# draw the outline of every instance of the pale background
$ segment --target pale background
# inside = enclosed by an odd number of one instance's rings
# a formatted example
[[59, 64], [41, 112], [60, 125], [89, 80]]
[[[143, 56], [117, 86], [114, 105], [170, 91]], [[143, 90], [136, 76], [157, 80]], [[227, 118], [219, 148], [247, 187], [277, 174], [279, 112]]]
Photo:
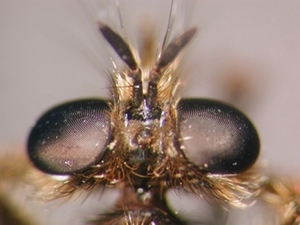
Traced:
[[[194, 25], [199, 28], [199, 32], [185, 53], [181, 76], [184, 82], [183, 96], [210, 97], [230, 102], [247, 113], [258, 129], [261, 139], [261, 162], [267, 163], [272, 172], [300, 178], [298, 174], [300, 167], [300, 137], [300, 113], [300, 1], [248, 1], [195, 1], [193, 10], [186, 24], [187, 27]], [[0, 0], [0, 102], [1, 106], [0, 117], [0, 143], [4, 146], [25, 145], [28, 132], [36, 119], [46, 110], [56, 104], [72, 99], [88, 97], [107, 97], [109, 82], [106, 73], [111, 67], [105, 43], [101, 38], [94, 23], [98, 20], [100, 6], [93, 1], [51, 0], [46, 1], [32, 0]], [[156, 18], [159, 35], [163, 34], [167, 21], [170, 1], [142, 1], [121, 2], [120, 8], [126, 32], [130, 41], [139, 34], [140, 15], [148, 15]], [[177, 20], [183, 20], [184, 16], [178, 13]], [[116, 17], [112, 24], [118, 24]], [[230, 81], [238, 80], [235, 85]]]

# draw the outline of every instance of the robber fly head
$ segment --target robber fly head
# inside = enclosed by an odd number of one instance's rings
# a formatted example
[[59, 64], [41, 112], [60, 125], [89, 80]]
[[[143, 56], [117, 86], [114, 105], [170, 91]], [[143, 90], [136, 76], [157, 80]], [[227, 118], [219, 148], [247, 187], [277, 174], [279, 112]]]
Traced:
[[259, 139], [255, 128], [246, 116], [236, 109], [221, 102], [204, 99], [179, 99], [176, 90], [179, 84], [175, 62], [179, 54], [195, 35], [197, 28], [191, 28], [178, 35], [161, 49], [153, 67], [145, 73], [140, 67], [136, 60], [128, 43], [118, 34], [103, 22], [97, 22], [100, 32], [124, 63], [126, 69], [112, 73], [112, 100], [90, 99], [74, 101], [57, 106], [47, 112], [38, 120], [30, 133], [27, 146], [30, 159], [37, 168], [49, 174], [62, 174], [73, 175], [68, 181], [63, 184], [64, 189], [67, 184], [71, 191], [85, 184], [89, 187], [99, 184], [115, 185], [123, 181], [128, 183], [136, 189], [141, 188], [147, 190], [155, 186], [168, 187], [179, 187], [199, 193], [209, 192], [218, 197], [232, 202], [254, 193], [255, 181], [252, 188], [236, 188], [233, 184], [237, 186], [243, 182], [244, 177], [232, 177], [218, 175], [234, 175], [245, 171], [253, 165], [259, 155]]

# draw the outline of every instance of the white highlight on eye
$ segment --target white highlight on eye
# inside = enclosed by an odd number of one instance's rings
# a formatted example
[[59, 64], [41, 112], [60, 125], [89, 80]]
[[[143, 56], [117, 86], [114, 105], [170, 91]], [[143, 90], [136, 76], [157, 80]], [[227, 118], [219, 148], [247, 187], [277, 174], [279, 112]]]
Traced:
[[72, 167], [73, 163], [69, 160], [64, 162], [66, 163], [65, 164], [69, 166], [70, 167]]
[[60, 181], [64, 181], [69, 179], [71, 177], [68, 175], [49, 175], [53, 180]]

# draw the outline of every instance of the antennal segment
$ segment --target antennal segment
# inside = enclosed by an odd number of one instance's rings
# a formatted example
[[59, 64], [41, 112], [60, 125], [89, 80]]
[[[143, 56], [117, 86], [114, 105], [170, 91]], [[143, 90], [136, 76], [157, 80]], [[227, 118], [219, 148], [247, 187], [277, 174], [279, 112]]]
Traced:
[[122, 37], [115, 32], [109, 27], [103, 23], [99, 21], [97, 24], [98, 24], [99, 29], [103, 36], [108, 42], [115, 51], [123, 61], [131, 70], [136, 70], [137, 68], [137, 64], [131, 51], [129, 46], [128, 45], [123, 39]]
[[151, 70], [150, 74], [149, 78], [150, 76], [148, 87], [147, 104], [149, 107], [154, 105], [156, 101], [157, 93], [157, 85], [161, 77], [161, 70], [169, 64], [174, 61], [174, 60], [180, 52], [191, 40], [194, 36], [198, 28], [194, 27], [193, 27], [182, 34], [174, 38], [167, 46], [163, 51], [160, 58], [155, 67]]
[[166, 66], [174, 60], [179, 53], [190, 41], [194, 36], [197, 30], [198, 29], [194, 27], [186, 31], [182, 34], [178, 36], [169, 43], [165, 50], [163, 50], [162, 54], [156, 66], [158, 71], [165, 67]]
[[111, 29], [111, 28], [99, 21], [98, 24], [99, 29], [103, 36], [119, 56], [122, 60], [129, 68], [131, 70], [129, 74], [128, 75], [133, 78], [133, 94], [132, 103], [133, 107], [137, 108], [140, 106], [143, 99], [141, 74], [141, 70], [139, 69], [132, 53], [129, 46], [120, 35], [119, 35]]

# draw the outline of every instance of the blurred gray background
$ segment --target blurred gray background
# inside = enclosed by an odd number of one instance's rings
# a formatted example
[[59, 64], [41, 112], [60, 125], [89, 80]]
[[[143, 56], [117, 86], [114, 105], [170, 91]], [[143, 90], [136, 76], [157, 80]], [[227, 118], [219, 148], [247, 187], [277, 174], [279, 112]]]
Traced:
[[[204, 97], [213, 98], [229, 102], [244, 111], [256, 125], [261, 138], [261, 162], [266, 163], [273, 172], [300, 178], [298, 172], [300, 168], [300, 130], [300, 62], [300, 1], [206, 1], [189, 1], [193, 10], [185, 21], [184, 13], [176, 15], [176, 22], [182, 26], [197, 26], [199, 30], [196, 37], [184, 53], [182, 70], [183, 96]], [[109, 50], [99, 34], [95, 23], [99, 17], [109, 18], [114, 26], [118, 25], [119, 18], [113, 18], [114, 13], [105, 13], [103, 6], [114, 7], [115, 3], [100, 3], [95, 1], [49, 0], [45, 1], [33, 0], [0, 0], [0, 106], [0, 142], [2, 146], [25, 146], [27, 135], [35, 120], [46, 110], [64, 101], [88, 97], [109, 97], [109, 81], [107, 73], [111, 68]], [[135, 46], [135, 38], [140, 35], [139, 26], [142, 17], [146, 20], [154, 18], [159, 38], [164, 34], [171, 1], [120, 1], [120, 8], [126, 33], [129, 41]], [[180, 26], [176, 30], [182, 30]]]

